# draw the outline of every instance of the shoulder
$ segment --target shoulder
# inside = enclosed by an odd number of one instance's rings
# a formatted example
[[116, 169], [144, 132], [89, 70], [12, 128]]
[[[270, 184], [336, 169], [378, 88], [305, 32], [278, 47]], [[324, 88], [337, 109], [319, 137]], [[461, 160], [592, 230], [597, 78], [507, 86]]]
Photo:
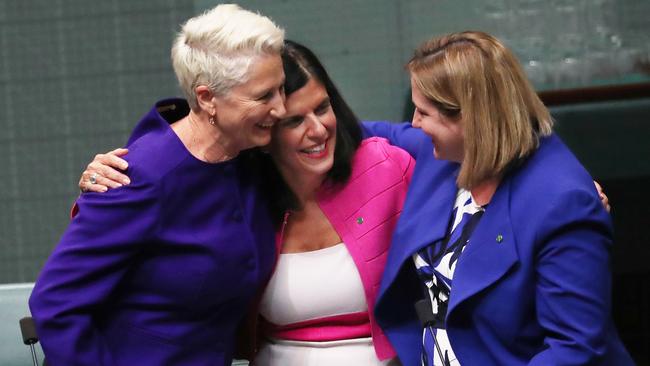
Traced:
[[137, 136], [133, 136], [128, 146], [129, 152], [124, 158], [129, 164], [128, 173], [132, 179], [143, 178], [154, 180], [158, 180], [187, 160], [189, 154], [182, 143], [169, 125], [169, 123], [159, 115], [150, 113], [142, 119], [136, 128]]
[[516, 186], [521, 188], [528, 187], [547, 196], [551, 196], [562, 195], [572, 191], [586, 189], [591, 192], [595, 193], [592, 177], [568, 148], [562, 142], [556, 135], [553, 135], [542, 139], [539, 147], [535, 153], [529, 157], [525, 163], [513, 175], [513, 181], [517, 183]]
[[353, 158], [353, 174], [365, 171], [370, 167], [383, 165], [383, 169], [397, 169], [398, 171], [405, 172], [413, 167], [415, 162], [411, 155], [402, 148], [392, 145], [387, 139], [379, 137], [372, 137], [363, 139]]
[[381, 137], [369, 137], [362, 140], [360, 145], [358, 151], [362, 151], [367, 154], [375, 154], [380, 155], [386, 157], [392, 155], [401, 155], [408, 154], [405, 150], [399, 147], [392, 145], [388, 139]]
[[401, 149], [391, 145], [384, 138], [372, 137], [363, 140], [353, 156], [352, 163], [352, 171], [350, 177], [344, 185], [325, 186], [321, 194], [321, 199], [334, 200], [354, 205], [358, 203], [364, 203], [379, 195], [391, 187], [397, 187], [405, 192], [414, 166], [414, 161], [410, 155]]
[[405, 193], [414, 167], [414, 160], [408, 153], [397, 147], [390, 145], [387, 139], [376, 137], [372, 137], [363, 140], [353, 158], [351, 175], [343, 190], [349, 194], [349, 199], [365, 202], [381, 194], [390, 188], [397, 192]]
[[[577, 159], [558, 137], [554, 135], [543, 139], [538, 150], [511, 177], [511, 207], [514, 220], [524, 219], [529, 222], [538, 222], [534, 227], [553, 231], [553, 227], [563, 227], [572, 223], [585, 222], [600, 225], [608, 231], [611, 224], [609, 216], [602, 205], [594, 185], [593, 179]], [[531, 225], [522, 225], [527, 227]]]

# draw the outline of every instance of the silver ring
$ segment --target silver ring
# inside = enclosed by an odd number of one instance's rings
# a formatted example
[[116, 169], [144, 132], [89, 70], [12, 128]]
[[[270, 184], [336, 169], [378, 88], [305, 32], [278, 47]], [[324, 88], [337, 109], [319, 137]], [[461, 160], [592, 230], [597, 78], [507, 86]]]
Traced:
[[97, 182], [97, 175], [98, 177], [97, 173], [92, 173], [94, 174], [91, 174], [89, 178], [89, 182], [92, 184], [96, 184]]

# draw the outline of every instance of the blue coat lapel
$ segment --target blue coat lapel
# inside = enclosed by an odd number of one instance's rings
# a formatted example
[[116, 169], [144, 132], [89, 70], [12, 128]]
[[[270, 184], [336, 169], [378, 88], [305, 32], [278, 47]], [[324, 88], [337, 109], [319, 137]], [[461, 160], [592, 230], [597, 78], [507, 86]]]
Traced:
[[454, 276], [449, 306], [448, 315], [462, 302], [500, 279], [519, 260], [515, 246], [515, 239], [511, 224], [509, 208], [510, 186], [510, 180], [506, 178], [500, 185], [474, 232], [470, 238], [470, 242], [460, 257]]
[[[403, 216], [400, 220], [393, 238], [379, 294], [380, 298], [385, 293], [387, 285], [393, 283], [403, 264], [412, 265], [411, 256], [421, 248], [443, 238], [446, 234], [448, 222], [452, 211], [457, 189], [455, 181], [458, 165], [437, 161], [432, 155], [429, 160], [420, 161], [417, 166], [413, 181], [417, 180], [420, 184], [411, 187], [406, 200], [403, 212], [410, 212], [408, 217]], [[431, 154], [430, 149], [426, 152]], [[422, 184], [424, 180], [427, 184]]]

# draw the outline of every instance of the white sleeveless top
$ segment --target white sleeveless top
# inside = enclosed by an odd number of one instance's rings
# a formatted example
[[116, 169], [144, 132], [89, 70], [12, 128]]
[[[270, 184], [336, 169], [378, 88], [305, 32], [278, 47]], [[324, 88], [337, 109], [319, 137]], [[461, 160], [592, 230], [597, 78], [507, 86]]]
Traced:
[[[309, 252], [281, 254], [274, 273], [262, 297], [260, 312], [267, 320], [277, 325], [284, 325], [336, 315], [368, 311], [362, 282], [355, 264], [345, 245], [342, 243], [331, 247]], [[260, 349], [256, 357], [255, 364], [269, 366], [385, 366], [390, 362], [378, 360], [370, 337], [344, 340], [321, 342], [298, 341], [278, 339], [267, 339]]]
[[342, 243], [326, 248], [308, 252], [281, 254], [274, 273], [263, 295], [259, 312], [270, 322], [279, 325], [283, 325], [330, 316], [367, 311], [368, 309], [360, 276], [352, 258], [344, 244]]

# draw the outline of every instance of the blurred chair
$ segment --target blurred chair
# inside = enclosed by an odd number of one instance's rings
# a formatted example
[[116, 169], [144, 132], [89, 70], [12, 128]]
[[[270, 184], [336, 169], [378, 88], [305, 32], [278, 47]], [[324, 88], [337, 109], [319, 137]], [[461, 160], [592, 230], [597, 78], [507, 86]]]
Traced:
[[[33, 288], [33, 283], [26, 283], [24, 284], [10, 284], [0, 285], [0, 325], [0, 362], [0, 366], [25, 366], [33, 364], [33, 357], [31, 353], [30, 348], [25, 346], [24, 339], [19, 326], [19, 320], [30, 316], [30, 312], [28, 306], [28, 299]], [[44, 356], [39, 343], [34, 344], [36, 354], [36, 358], [43, 364], [44, 360]], [[232, 366], [246, 366], [249, 362], [242, 360], [234, 360]], [[26, 324], [22, 327], [29, 333], [30, 327], [29, 320], [25, 320]]]
[[[32, 357], [30, 349], [24, 345], [18, 321], [23, 318], [30, 315], [28, 304], [28, 299], [31, 293], [33, 286], [32, 282], [25, 284], [6, 284], [0, 285], [0, 325], [0, 361], [0, 365], [5, 366], [26, 366], [32, 364]], [[35, 347], [36, 354], [41, 363], [44, 358], [42, 351], [38, 343]]]

